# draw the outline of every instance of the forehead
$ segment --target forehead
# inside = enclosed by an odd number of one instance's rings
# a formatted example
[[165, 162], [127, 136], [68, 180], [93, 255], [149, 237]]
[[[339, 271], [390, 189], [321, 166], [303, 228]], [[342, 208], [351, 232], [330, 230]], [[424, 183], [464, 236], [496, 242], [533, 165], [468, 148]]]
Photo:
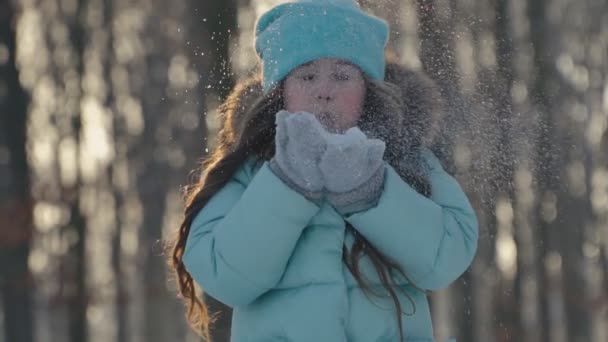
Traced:
[[300, 65], [298, 68], [302, 68], [314, 66], [315, 67], [326, 67], [345, 66], [354, 68], [358, 70], [358, 67], [352, 63], [346, 60], [335, 58], [322, 58], [320, 59], [316, 59]]

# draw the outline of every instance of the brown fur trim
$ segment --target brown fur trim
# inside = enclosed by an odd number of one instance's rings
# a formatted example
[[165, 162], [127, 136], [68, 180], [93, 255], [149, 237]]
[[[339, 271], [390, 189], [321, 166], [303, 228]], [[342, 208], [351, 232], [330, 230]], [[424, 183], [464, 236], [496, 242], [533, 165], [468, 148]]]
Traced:
[[[406, 122], [416, 122], [417, 128], [422, 130], [422, 144], [427, 147], [431, 146], [438, 132], [439, 121], [443, 106], [439, 90], [434, 81], [422, 72], [410, 69], [390, 59], [386, 63], [385, 81], [395, 84], [401, 89], [404, 108], [403, 114]], [[241, 130], [235, 129], [243, 124], [244, 114], [263, 93], [260, 76], [256, 75], [239, 81], [220, 109], [220, 113], [222, 117], [222, 128], [227, 123], [233, 132]], [[235, 137], [225, 137], [231, 140]]]
[[404, 109], [405, 122], [418, 122], [420, 127], [423, 131], [422, 145], [427, 147], [431, 145], [438, 131], [438, 125], [443, 105], [438, 87], [427, 75], [422, 72], [409, 69], [399, 64], [393, 62], [389, 62], [386, 67], [385, 76], [385, 81], [395, 84], [401, 89]]

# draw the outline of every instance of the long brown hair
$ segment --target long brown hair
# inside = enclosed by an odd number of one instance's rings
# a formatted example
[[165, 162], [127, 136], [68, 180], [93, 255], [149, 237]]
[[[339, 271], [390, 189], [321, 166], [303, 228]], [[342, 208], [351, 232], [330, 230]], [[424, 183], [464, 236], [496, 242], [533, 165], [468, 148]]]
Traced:
[[[179, 292], [187, 307], [187, 318], [193, 329], [207, 341], [211, 341], [209, 328], [213, 320], [203, 300], [202, 293], [197, 293], [198, 288], [182, 262], [182, 258], [191, 224], [197, 214], [206, 204], [231, 178], [233, 174], [250, 155], [261, 161], [268, 160], [274, 155], [275, 115], [283, 107], [282, 84], [264, 95], [259, 77], [253, 77], [237, 85], [219, 109], [222, 125], [217, 137], [217, 145], [213, 152], [201, 161], [199, 180], [185, 188], [185, 204], [184, 219], [172, 240], [168, 242], [169, 252], [169, 262], [177, 281]], [[425, 135], [428, 130], [427, 111], [404, 103], [404, 88], [388, 82], [366, 79], [366, 96], [359, 126], [369, 137], [382, 139], [386, 144], [385, 159], [409, 185], [425, 196], [430, 196], [431, 189], [418, 151], [424, 142]], [[347, 228], [356, 238], [350, 250], [343, 245], [343, 261], [368, 297], [386, 295], [375, 293], [367, 283], [359, 268], [359, 261], [365, 254], [370, 258], [388, 295], [394, 302], [401, 340], [404, 336], [401, 318], [402, 310], [395, 289], [401, 290], [410, 301], [415, 313], [415, 305], [408, 293], [395, 283], [393, 276], [400, 276], [414, 286], [402, 268], [383, 254], [347, 223]], [[387, 78], [399, 83], [399, 77], [406, 76], [400, 66], [387, 66]]]

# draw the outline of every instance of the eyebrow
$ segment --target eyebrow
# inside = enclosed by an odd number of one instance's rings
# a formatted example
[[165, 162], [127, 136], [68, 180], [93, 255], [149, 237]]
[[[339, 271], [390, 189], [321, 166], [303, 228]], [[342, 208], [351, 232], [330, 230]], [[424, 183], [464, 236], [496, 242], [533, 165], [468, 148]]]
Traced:
[[[339, 60], [335, 63], [338, 65], [343, 66], [349, 66], [354, 67], [356, 68], [357, 66], [351, 62], [343, 60]], [[302, 64], [298, 67], [307, 67], [313, 65], [315, 61], [313, 61], [315, 60], [311, 61]]]
[[338, 65], [342, 65], [356, 67], [354, 64], [348, 61], [340, 60], [338, 60], [337, 63]]

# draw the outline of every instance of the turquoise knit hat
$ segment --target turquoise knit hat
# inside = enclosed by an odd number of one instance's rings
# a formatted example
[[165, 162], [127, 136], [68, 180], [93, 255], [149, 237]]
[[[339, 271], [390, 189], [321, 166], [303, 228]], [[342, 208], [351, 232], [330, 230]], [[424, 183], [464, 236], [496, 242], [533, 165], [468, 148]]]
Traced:
[[303, 64], [319, 58], [338, 58], [346, 60], [358, 66], [372, 79], [382, 80], [384, 76], [385, 59], [384, 49], [388, 39], [388, 25], [384, 20], [363, 12], [353, 0], [301, 0], [278, 5], [263, 14], [257, 21], [255, 32], [255, 49], [263, 64], [263, 87], [266, 92], [288, 75], [290, 71]]

